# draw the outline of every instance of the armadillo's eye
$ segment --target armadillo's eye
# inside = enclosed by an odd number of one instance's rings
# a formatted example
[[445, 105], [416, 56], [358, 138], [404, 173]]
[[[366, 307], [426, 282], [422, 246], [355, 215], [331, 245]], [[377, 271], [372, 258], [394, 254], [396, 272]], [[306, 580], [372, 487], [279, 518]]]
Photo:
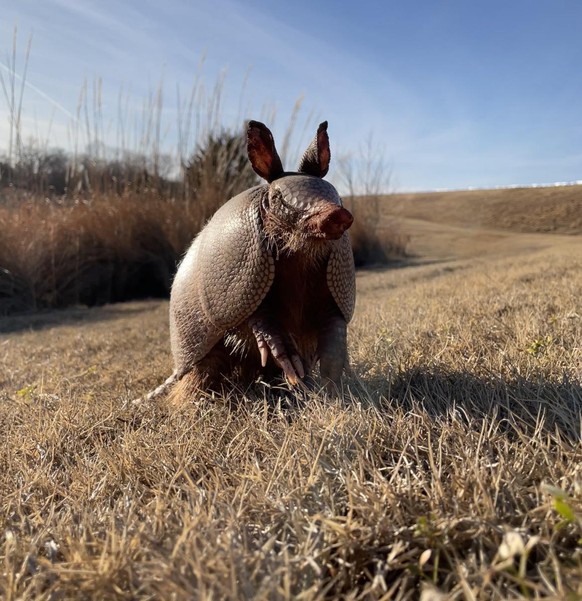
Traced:
[[284, 212], [289, 215], [291, 214], [300, 213], [300, 209], [297, 205], [297, 199], [293, 197], [288, 197], [286, 198], [283, 192], [280, 188], [275, 188], [271, 194], [271, 205], [274, 210], [278, 209]]
[[281, 204], [285, 211], [290, 214], [298, 214], [302, 213], [301, 207], [299, 205], [297, 198], [295, 197], [286, 198], [281, 194]]
[[282, 203], [282, 194], [280, 188], [272, 188], [268, 196], [269, 198], [269, 205], [274, 208], [279, 207]]

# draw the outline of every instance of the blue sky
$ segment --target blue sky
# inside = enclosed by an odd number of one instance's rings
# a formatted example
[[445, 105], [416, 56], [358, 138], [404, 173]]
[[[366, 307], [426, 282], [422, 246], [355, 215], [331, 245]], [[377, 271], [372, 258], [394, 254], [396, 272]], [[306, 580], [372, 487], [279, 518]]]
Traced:
[[[219, 77], [224, 77], [221, 111], [224, 124], [232, 127], [246, 117], [265, 120], [280, 141], [298, 97], [303, 99], [292, 150], [308, 143], [319, 120], [328, 119], [333, 158], [350, 153], [355, 156], [371, 135], [374, 147], [383, 152], [393, 171], [392, 185], [399, 191], [541, 183], [582, 180], [582, 3], [577, 0], [433, 1], [334, 2], [330, 0], [297, 0], [293, 2], [258, 0], [126, 0], [18, 0], [3, 7], [0, 25], [0, 61], [6, 66], [10, 60], [13, 27], [18, 26], [17, 72], [21, 72], [27, 37], [33, 36], [23, 111], [23, 132], [53, 145], [70, 149], [80, 90], [84, 81], [102, 80], [102, 139], [111, 146], [119, 139], [119, 111], [125, 115], [126, 127], [137, 141], [140, 126], [135, 124], [149, 95], [163, 82], [162, 145], [169, 150], [177, 146], [177, 88], [185, 99], [198, 75], [208, 94]], [[0, 149], [7, 146], [7, 105], [0, 95]], [[80, 126], [80, 145], [86, 143]]]

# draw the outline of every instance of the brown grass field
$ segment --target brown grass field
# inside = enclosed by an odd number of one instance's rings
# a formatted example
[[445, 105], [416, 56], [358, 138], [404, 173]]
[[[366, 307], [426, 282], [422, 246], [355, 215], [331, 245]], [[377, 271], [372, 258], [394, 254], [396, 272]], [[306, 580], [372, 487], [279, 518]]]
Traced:
[[0, 319], [0, 422], [3, 442], [0, 448], [0, 599], [423, 599], [582, 599], [582, 244], [580, 187], [519, 191], [497, 191], [390, 197], [380, 201], [381, 230], [396, 227], [407, 239], [410, 259], [392, 268], [379, 268], [358, 272], [358, 305], [350, 333], [351, 372], [343, 399], [293, 397], [284, 388], [235, 393], [227, 398], [198, 398], [188, 408], [172, 409], [164, 403], [133, 405], [129, 402], [160, 383], [171, 371], [166, 301], [146, 301], [7, 317]]

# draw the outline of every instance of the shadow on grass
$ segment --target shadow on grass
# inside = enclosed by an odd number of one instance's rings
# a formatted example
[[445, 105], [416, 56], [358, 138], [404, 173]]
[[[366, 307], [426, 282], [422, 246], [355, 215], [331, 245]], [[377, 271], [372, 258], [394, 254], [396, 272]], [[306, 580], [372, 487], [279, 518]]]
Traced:
[[467, 372], [418, 367], [398, 374], [391, 380], [377, 378], [373, 380], [360, 380], [370, 401], [378, 406], [382, 405], [384, 399], [397, 403], [406, 409], [422, 408], [434, 418], [450, 415], [453, 411], [457, 415], [464, 416], [468, 421], [491, 417], [507, 424], [508, 428], [530, 433], [541, 430], [545, 432], [558, 435], [573, 442], [581, 441], [582, 411], [582, 384], [565, 376], [561, 381], [551, 381], [541, 376], [531, 380], [517, 376], [510, 378], [495, 376], [483, 377]]
[[[480, 427], [484, 419], [498, 421], [502, 430], [520, 435], [537, 436], [542, 432], [577, 445], [582, 439], [582, 384], [566, 377], [561, 381], [551, 381], [541, 376], [535, 379], [517, 377], [505, 378], [498, 376], [483, 377], [468, 372], [422, 367], [418, 367], [394, 375], [391, 379], [384, 377], [363, 379], [354, 374], [345, 380], [345, 402], [359, 401], [364, 405], [392, 415], [394, 405], [411, 412], [422, 410], [435, 420], [451, 416], [472, 426]], [[262, 406], [267, 413], [279, 416], [282, 410], [290, 422], [296, 419], [311, 403], [314, 395], [319, 398], [322, 393], [318, 378], [314, 379], [312, 386], [302, 389], [292, 389], [282, 378], [269, 383], [260, 381], [243, 388], [236, 385], [228, 388], [228, 394], [221, 393], [215, 398], [208, 395], [214, 402], [222, 398], [233, 411]], [[207, 395], [201, 395], [203, 405]]]
[[0, 334], [16, 333], [22, 331], [39, 331], [48, 328], [73, 325], [82, 327], [98, 322], [126, 317], [151, 311], [163, 301], [153, 300], [149, 301], [140, 301], [139, 306], [120, 303], [97, 308], [79, 307], [65, 309], [47, 310], [0, 317]]

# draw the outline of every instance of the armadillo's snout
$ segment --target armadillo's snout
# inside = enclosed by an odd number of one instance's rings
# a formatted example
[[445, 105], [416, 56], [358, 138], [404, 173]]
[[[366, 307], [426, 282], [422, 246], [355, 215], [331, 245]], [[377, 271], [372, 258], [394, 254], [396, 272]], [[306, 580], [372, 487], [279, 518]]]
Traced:
[[348, 210], [340, 206], [330, 203], [326, 203], [325, 207], [313, 215], [309, 219], [309, 228], [316, 236], [328, 239], [339, 239], [342, 235], [353, 224], [353, 216]]

